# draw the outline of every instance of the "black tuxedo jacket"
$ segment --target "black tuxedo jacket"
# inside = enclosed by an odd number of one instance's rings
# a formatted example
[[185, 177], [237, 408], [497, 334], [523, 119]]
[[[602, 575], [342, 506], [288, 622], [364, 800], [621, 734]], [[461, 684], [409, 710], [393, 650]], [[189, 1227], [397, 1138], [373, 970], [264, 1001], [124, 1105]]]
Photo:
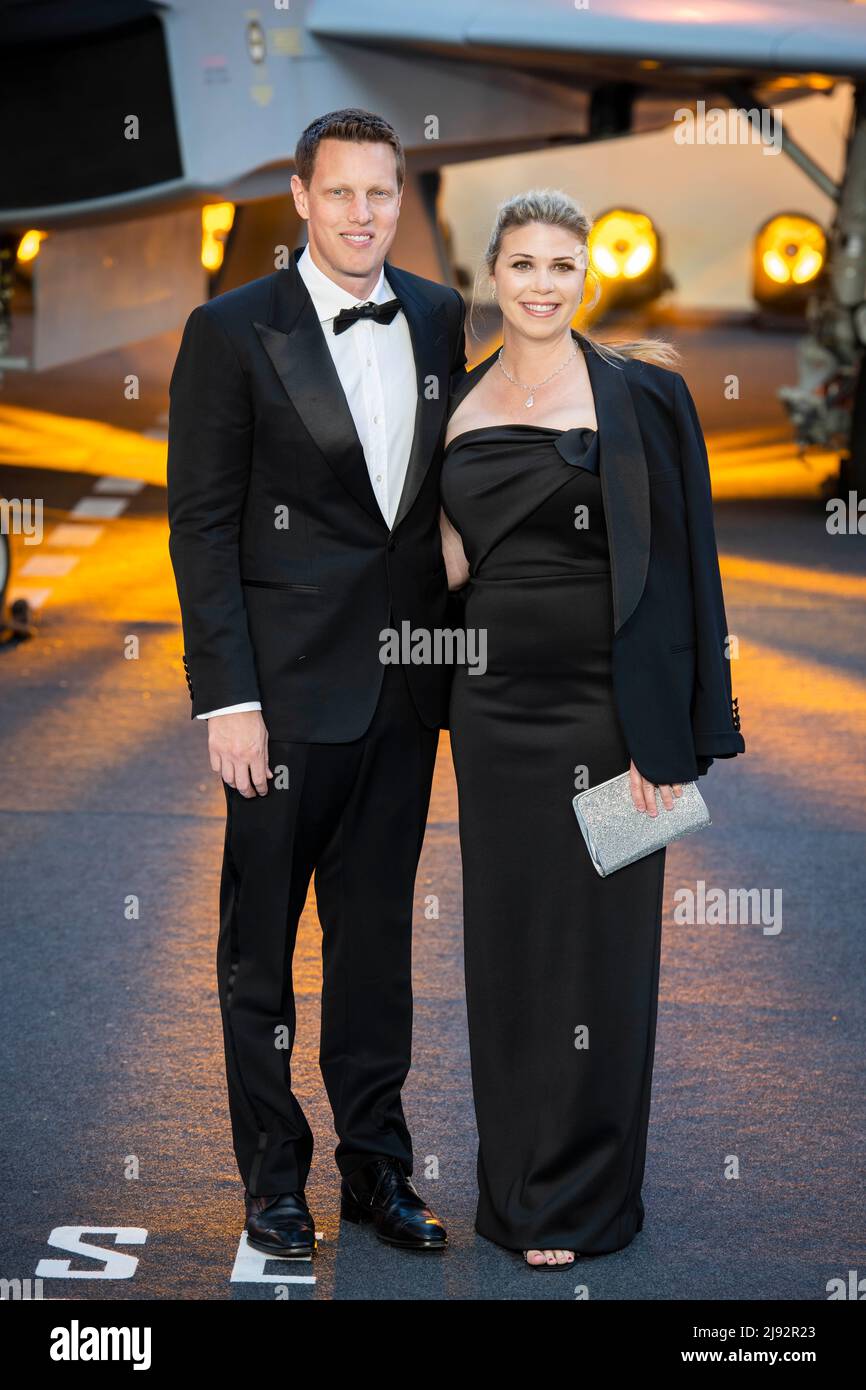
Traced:
[[[612, 663], [616, 709], [631, 757], [644, 777], [657, 784], [689, 781], [706, 772], [715, 757], [731, 757], [745, 751], [726, 649], [727, 626], [718, 560], [707, 452], [693, 399], [681, 374], [636, 358], [619, 366], [611, 365], [580, 332], [572, 332], [585, 354], [597, 413], [600, 478], [611, 562], [614, 634]], [[450, 414], [496, 360], [495, 352], [461, 380], [452, 400]]]
[[[465, 374], [464, 305], [459, 293], [386, 264], [384, 272], [407, 317], [419, 381], [414, 437], [398, 514], [390, 531], [375, 499], [357, 431], [308, 291], [297, 271], [297, 251], [291, 266], [219, 296], [190, 313], [169, 387], [168, 496], [170, 551], [179, 595], [192, 714], [259, 699], [271, 739], [325, 743], [352, 741], [365, 731], [375, 710], [384, 670], [379, 658], [381, 630], [408, 621], [414, 629], [445, 626], [447, 588], [438, 523], [441, 458], [450, 386]], [[445, 720], [450, 671], [444, 666], [406, 665], [415, 706], [425, 724], [433, 728]]]

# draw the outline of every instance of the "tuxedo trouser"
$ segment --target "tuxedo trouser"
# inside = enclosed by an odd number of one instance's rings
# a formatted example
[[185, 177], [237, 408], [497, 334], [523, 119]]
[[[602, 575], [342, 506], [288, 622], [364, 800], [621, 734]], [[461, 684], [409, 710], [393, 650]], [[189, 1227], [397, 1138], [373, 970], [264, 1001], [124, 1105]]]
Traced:
[[292, 963], [298, 924], [313, 873], [322, 940], [323, 981], [319, 1061], [338, 1136], [335, 1161], [344, 1176], [376, 1156], [396, 1157], [412, 1172], [412, 1147], [401, 1104], [401, 1089], [410, 1067], [412, 1019], [411, 942], [414, 883], [425, 830], [438, 736], [419, 719], [401, 665], [386, 665], [378, 705], [365, 735], [344, 745], [269, 741], [269, 765], [274, 774], [266, 795], [246, 798], [225, 783], [227, 814], [221, 886], [217, 972], [234, 1148], [241, 1175], [250, 1194], [262, 1196], [304, 1189], [311, 1161], [314, 1136], [291, 1086], [291, 1058], [296, 1026]]

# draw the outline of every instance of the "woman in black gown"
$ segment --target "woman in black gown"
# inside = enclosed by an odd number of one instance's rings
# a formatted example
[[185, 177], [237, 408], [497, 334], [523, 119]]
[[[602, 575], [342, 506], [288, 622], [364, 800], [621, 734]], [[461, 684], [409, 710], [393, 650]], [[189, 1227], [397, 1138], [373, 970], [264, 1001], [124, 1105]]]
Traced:
[[[609, 1253], [628, 1244], [643, 1224], [643, 1180], [655, 1036], [665, 850], [656, 851], [606, 878], [598, 877], [582, 842], [571, 803], [574, 792], [630, 770], [635, 814], [664, 814], [682, 786], [649, 783], [633, 764], [617, 712], [612, 669], [613, 592], [600, 463], [606, 420], [598, 420], [581, 342], [569, 329], [583, 292], [588, 221], [564, 194], [528, 194], [502, 206], [486, 260], [504, 319], [504, 346], [468, 375], [452, 404], [442, 473], [443, 541], [450, 586], [465, 595], [465, 626], [486, 633], [486, 670], [456, 667], [450, 711], [451, 744], [458, 786], [464, 894], [465, 969], [473, 1087], [479, 1138], [477, 1232], [542, 1268], [564, 1268], [579, 1254]], [[639, 343], [625, 349], [670, 361], [676, 356], [666, 345]]]

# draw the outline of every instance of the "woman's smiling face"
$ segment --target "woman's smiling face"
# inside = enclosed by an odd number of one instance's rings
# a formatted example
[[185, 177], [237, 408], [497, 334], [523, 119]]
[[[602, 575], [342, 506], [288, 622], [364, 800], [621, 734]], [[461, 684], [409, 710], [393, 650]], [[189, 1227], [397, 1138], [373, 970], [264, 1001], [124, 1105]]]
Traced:
[[575, 239], [574, 233], [562, 227], [533, 223], [521, 227], [511, 228], [503, 236], [492, 279], [504, 318], [523, 334], [540, 339], [557, 336], [569, 325], [577, 312], [582, 298], [587, 264], [586, 246]]

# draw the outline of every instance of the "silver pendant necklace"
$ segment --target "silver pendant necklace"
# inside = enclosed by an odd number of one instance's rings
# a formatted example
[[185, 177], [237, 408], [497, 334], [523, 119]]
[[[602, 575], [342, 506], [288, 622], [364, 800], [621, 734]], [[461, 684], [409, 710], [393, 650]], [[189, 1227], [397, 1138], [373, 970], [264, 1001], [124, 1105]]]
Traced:
[[575, 343], [571, 355], [552, 373], [542, 381], [532, 386], [517, 381], [510, 373], [502, 361], [502, 355], [504, 348], [500, 348], [497, 360], [503, 373], [510, 382], [528, 394], [523, 404], [527, 408], [531, 408], [534, 404], [535, 393], [556, 376], [577, 356], [578, 348]]

